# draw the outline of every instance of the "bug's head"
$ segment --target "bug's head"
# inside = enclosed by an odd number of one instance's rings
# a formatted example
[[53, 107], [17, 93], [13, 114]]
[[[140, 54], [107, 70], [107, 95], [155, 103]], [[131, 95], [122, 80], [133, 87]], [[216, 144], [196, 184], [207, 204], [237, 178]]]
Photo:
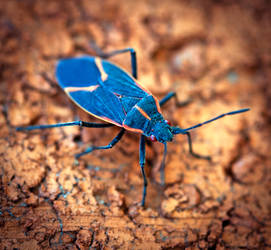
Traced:
[[169, 142], [167, 141], [172, 141], [173, 137], [172, 128], [167, 120], [162, 120], [158, 122], [157, 122], [153, 128], [152, 128], [150, 137], [151, 141], [158, 141], [162, 143]]

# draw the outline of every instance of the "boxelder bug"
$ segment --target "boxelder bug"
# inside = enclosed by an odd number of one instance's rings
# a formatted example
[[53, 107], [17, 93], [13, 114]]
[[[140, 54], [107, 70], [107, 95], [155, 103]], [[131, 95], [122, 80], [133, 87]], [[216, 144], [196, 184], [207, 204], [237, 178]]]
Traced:
[[[141, 134], [140, 143], [140, 165], [144, 183], [141, 205], [144, 206], [146, 194], [147, 182], [144, 170], [145, 158], [145, 137], [149, 137], [153, 141], [158, 141], [164, 144], [164, 155], [161, 167], [161, 177], [164, 181], [164, 168], [167, 149], [167, 142], [172, 141], [174, 135], [179, 134], [183, 134], [188, 137], [189, 151], [194, 157], [208, 159], [209, 157], [199, 155], [193, 152], [191, 137], [189, 131], [193, 129], [221, 118], [227, 115], [232, 115], [248, 111], [248, 108], [225, 113], [207, 121], [185, 129], [171, 126], [168, 121], [164, 119], [161, 113], [160, 106], [164, 105], [169, 99], [176, 95], [172, 91], [159, 102], [151, 93], [138, 83], [137, 78], [137, 71], [136, 54], [133, 48], [129, 48], [102, 55], [98, 57], [85, 56], [74, 58], [69, 58], [60, 60], [56, 69], [56, 77], [60, 86], [66, 93], [77, 105], [88, 113], [109, 123], [93, 123], [81, 121], [77, 121], [48, 125], [44, 125], [24, 127], [18, 127], [17, 131], [28, 131], [36, 129], [42, 129], [77, 125], [83, 127], [90, 127], [97, 128], [108, 127], [116, 125], [122, 128], [115, 138], [107, 146], [93, 146], [88, 148], [74, 157], [78, 158], [95, 150], [106, 149], [112, 148], [122, 137], [126, 130], [139, 133]], [[132, 76], [124, 70], [104, 59], [108, 58], [111, 56], [126, 52], [130, 52], [131, 58]]]

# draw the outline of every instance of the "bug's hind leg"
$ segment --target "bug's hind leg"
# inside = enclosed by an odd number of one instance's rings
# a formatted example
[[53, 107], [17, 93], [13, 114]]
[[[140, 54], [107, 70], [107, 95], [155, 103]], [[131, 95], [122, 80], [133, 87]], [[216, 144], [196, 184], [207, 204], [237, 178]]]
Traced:
[[71, 126], [89, 127], [96, 128], [102, 128], [114, 126], [113, 124], [107, 123], [95, 123], [80, 121], [72, 121], [74, 122], [59, 123], [55, 124], [43, 125], [38, 125], [23, 127], [16, 127], [16, 131], [26, 131], [37, 130], [53, 128]]
[[176, 101], [176, 105], [179, 107], [181, 107], [185, 106], [191, 102], [191, 100], [189, 99], [186, 101], [182, 102], [178, 102], [176, 95], [176, 93], [174, 92], [169, 92], [168, 94], [159, 101], [160, 106], [162, 106], [172, 98], [174, 97]]
[[109, 149], [111, 148], [119, 142], [123, 135], [125, 131], [125, 129], [122, 129], [118, 134], [108, 145], [104, 146], [93, 146], [88, 148], [83, 152], [75, 155], [76, 160], [77, 159], [84, 155], [85, 155], [92, 152], [92, 151], [97, 150]]
[[136, 53], [134, 49], [132, 48], [127, 48], [119, 50], [117, 50], [109, 52], [106, 53], [101, 50], [96, 44], [92, 44], [93, 49], [94, 49], [99, 57], [106, 59], [115, 55], [121, 54], [123, 53], [130, 52], [131, 58], [131, 60], [132, 74], [135, 79], [137, 79], [137, 64]]
[[189, 149], [189, 153], [194, 157], [200, 159], [211, 160], [211, 157], [209, 156], [205, 156], [198, 154], [193, 151], [192, 143], [191, 134], [188, 132], [183, 133], [186, 135], [187, 135], [188, 139]]

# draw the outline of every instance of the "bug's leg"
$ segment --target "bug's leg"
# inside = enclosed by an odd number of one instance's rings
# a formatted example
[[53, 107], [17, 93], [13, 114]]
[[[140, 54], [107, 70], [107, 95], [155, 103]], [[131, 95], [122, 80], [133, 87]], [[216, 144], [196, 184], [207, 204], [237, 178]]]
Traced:
[[23, 127], [17, 127], [16, 130], [19, 131], [28, 131], [42, 129], [54, 128], [58, 127], [75, 126], [86, 127], [99, 128], [110, 127], [115, 126], [115, 125], [108, 123], [93, 123], [81, 121], [74, 121], [72, 122], [60, 123], [48, 125], [39, 125]]
[[210, 162], [211, 158], [210, 156], [206, 156], [200, 155], [194, 152], [192, 146], [192, 141], [190, 132], [186, 132], [183, 134], [187, 135], [188, 139], [189, 148], [189, 152], [192, 156], [196, 158], [208, 160], [209, 160]]
[[143, 178], [144, 183], [143, 186], [143, 190], [142, 197], [141, 206], [144, 206], [145, 202], [145, 199], [147, 190], [147, 186], [148, 184], [144, 169], [145, 161], [145, 136], [143, 135], [141, 135], [140, 142], [140, 165]]
[[112, 148], [117, 142], [119, 142], [123, 135], [125, 131], [125, 129], [122, 129], [118, 134], [108, 145], [104, 146], [93, 146], [88, 148], [83, 152], [75, 155], [76, 160], [77, 159], [86, 154], [90, 153], [95, 150], [99, 150], [108, 149]]
[[172, 98], [175, 97], [176, 103], [177, 106], [180, 107], [184, 106], [190, 103], [191, 101], [192, 100], [188, 100], [183, 102], [178, 102], [177, 100], [176, 93], [174, 92], [169, 92], [168, 94], [159, 101], [160, 106], [164, 105], [167, 102]]
[[40, 75], [52, 88], [56, 89], [58, 88], [58, 84], [57, 83], [54, 79], [50, 78], [46, 72], [41, 72]]
[[130, 52], [131, 58], [131, 60], [132, 74], [135, 79], [137, 79], [137, 66], [136, 53], [134, 49], [132, 48], [127, 48], [120, 50], [116, 50], [111, 52], [105, 53], [100, 50], [101, 49], [95, 48], [96, 51], [99, 57], [104, 58], [106, 58], [105, 59], [115, 55], [123, 53]]
[[164, 149], [163, 158], [160, 168], [160, 176], [161, 184], [164, 185], [165, 183], [165, 164], [167, 152], [167, 145], [168, 144], [164, 143]]
[[160, 106], [162, 106], [163, 105], [173, 97], [176, 97], [176, 93], [174, 92], [169, 92], [168, 94], [159, 101]]

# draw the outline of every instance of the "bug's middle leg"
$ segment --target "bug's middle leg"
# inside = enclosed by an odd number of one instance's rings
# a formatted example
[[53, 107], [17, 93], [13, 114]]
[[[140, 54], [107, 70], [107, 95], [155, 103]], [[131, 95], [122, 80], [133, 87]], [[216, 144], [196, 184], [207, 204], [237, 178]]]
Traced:
[[125, 131], [125, 129], [122, 129], [118, 134], [108, 145], [104, 146], [93, 146], [88, 148], [83, 152], [75, 155], [76, 160], [77, 159], [86, 154], [90, 153], [95, 150], [109, 149], [116, 145], [119, 142], [123, 135]]
[[176, 105], [179, 107], [181, 107], [185, 106], [191, 102], [191, 100], [189, 100], [182, 102], [178, 102], [176, 95], [176, 93], [174, 92], [169, 92], [168, 94], [159, 101], [160, 106], [162, 106], [172, 98], [174, 97], [176, 101]]
[[159, 101], [160, 106], [164, 105], [165, 103], [169, 101], [172, 97], [176, 97], [176, 93], [174, 92], [169, 92], [168, 94]]

